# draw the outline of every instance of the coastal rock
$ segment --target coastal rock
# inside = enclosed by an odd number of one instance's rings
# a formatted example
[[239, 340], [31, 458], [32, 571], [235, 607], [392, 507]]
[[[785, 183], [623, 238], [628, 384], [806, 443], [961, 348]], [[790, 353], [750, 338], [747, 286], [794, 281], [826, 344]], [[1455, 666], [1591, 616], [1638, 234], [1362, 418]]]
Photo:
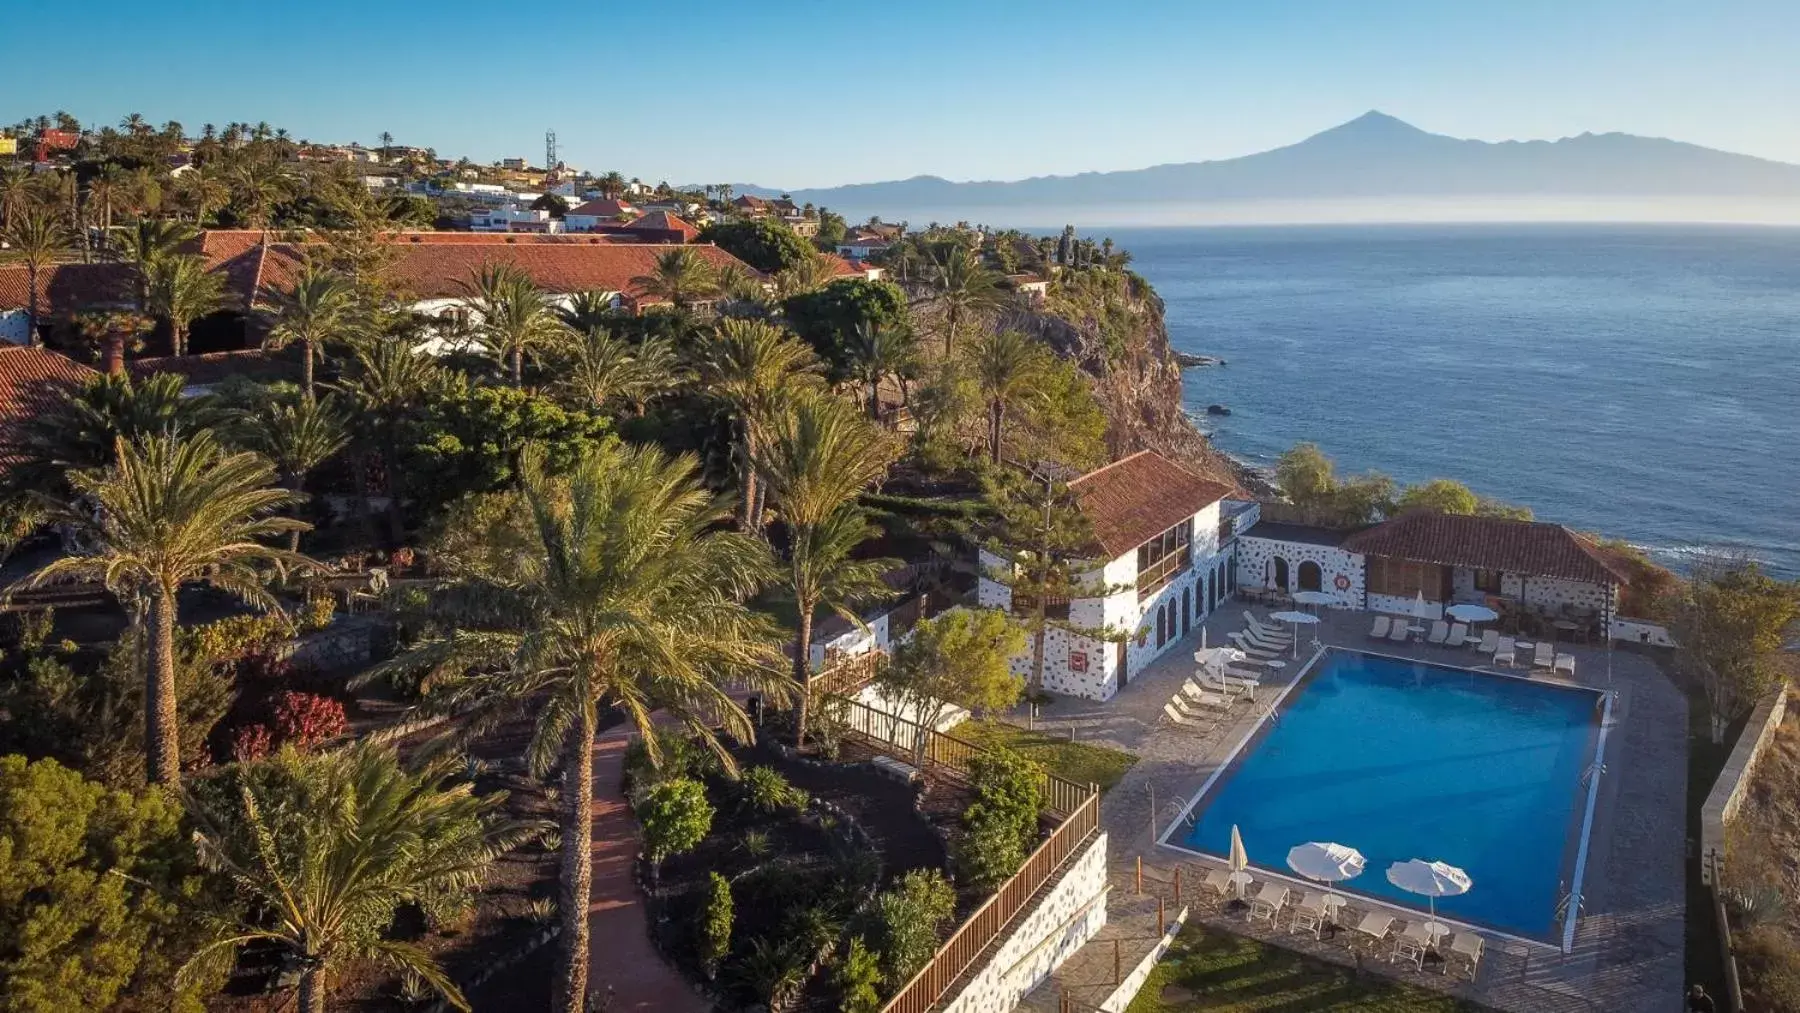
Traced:
[[1224, 405], [1216, 403], [1208, 405], [1205, 410], [1207, 414], [1213, 416], [1229, 416], [1232, 414], [1230, 409]]
[[1173, 355], [1178, 365], [1184, 369], [1217, 366], [1223, 366], [1227, 364], [1225, 359], [1218, 357], [1176, 351]]
[[1169, 341], [1162, 301], [1146, 281], [1123, 272], [1105, 305], [1094, 304], [1091, 292], [1083, 303], [1061, 295], [1040, 306], [1012, 308], [996, 323], [999, 328], [1016, 328], [1046, 343], [1061, 356], [1078, 364], [1092, 379], [1108, 420], [1106, 439], [1113, 460], [1148, 448], [1183, 464], [1197, 475], [1227, 484], [1246, 497], [1267, 484], [1257, 474], [1215, 449], [1183, 409], [1182, 367]]

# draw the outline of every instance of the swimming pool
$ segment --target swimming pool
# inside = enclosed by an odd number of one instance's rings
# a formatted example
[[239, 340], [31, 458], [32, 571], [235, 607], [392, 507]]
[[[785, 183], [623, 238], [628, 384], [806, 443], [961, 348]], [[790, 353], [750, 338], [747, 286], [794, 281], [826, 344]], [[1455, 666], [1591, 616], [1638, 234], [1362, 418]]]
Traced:
[[1603, 750], [1603, 694], [1594, 691], [1332, 648], [1328, 650], [1201, 792], [1162, 842], [1222, 858], [1228, 850], [1230, 829], [1236, 823], [1253, 866], [1284, 873], [1288, 848], [1309, 841], [1337, 842], [1357, 848], [1368, 858], [1365, 873], [1338, 889], [1424, 910], [1426, 899], [1402, 892], [1385, 880], [1388, 865], [1414, 857], [1443, 861], [1467, 870], [1475, 885], [1466, 895], [1439, 900], [1438, 912], [1449, 918], [1544, 942], [1563, 942], [1570, 927], [1559, 908], [1578, 889], [1592, 807], [1589, 772]]

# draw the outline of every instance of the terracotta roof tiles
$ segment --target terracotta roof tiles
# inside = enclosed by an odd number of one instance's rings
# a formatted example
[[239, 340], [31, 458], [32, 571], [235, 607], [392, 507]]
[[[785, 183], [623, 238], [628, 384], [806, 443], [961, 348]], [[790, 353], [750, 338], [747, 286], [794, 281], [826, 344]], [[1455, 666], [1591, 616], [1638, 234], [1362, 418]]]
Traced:
[[1146, 449], [1076, 479], [1069, 484], [1092, 527], [1096, 539], [1110, 559], [1125, 555], [1155, 536], [1231, 493], [1231, 487], [1198, 477], [1159, 454]]
[[1347, 551], [1435, 564], [1494, 570], [1601, 584], [1624, 583], [1627, 577], [1591, 540], [1559, 524], [1476, 516], [1414, 511], [1350, 535], [1341, 545]]

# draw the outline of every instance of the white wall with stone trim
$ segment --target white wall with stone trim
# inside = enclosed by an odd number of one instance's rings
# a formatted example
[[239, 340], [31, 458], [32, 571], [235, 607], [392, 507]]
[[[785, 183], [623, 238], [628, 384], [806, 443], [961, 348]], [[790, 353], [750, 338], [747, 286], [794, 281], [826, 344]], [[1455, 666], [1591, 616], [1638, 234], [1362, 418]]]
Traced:
[[1300, 563], [1307, 562], [1319, 564], [1321, 571], [1320, 590], [1334, 597], [1333, 608], [1358, 609], [1364, 608], [1365, 564], [1363, 555], [1332, 546], [1261, 537], [1251, 533], [1239, 537], [1237, 551], [1238, 582], [1245, 587], [1268, 587], [1274, 584], [1274, 560], [1278, 557], [1287, 562], [1287, 583], [1283, 590], [1291, 592], [1298, 589]]
[[1658, 623], [1647, 620], [1620, 617], [1612, 619], [1610, 634], [1612, 640], [1671, 648], [1676, 646], [1673, 637], [1665, 627]]
[[31, 330], [29, 313], [24, 308], [7, 311], [0, 311], [0, 341], [18, 345], [26, 345], [30, 343]]
[[1010, 1013], [1025, 994], [1049, 977], [1054, 970], [1097, 934], [1106, 923], [1107, 867], [1107, 835], [1103, 832], [1066, 865], [1061, 876], [1044, 897], [994, 946], [987, 950], [990, 955], [960, 990], [933, 1007], [941, 1013]]

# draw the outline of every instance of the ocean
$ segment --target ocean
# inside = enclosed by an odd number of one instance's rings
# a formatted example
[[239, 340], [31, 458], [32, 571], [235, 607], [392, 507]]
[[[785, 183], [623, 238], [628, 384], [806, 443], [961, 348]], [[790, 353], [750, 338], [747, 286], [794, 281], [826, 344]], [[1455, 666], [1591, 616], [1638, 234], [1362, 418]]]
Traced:
[[[1748, 553], [1784, 577], [1800, 574], [1800, 229], [1710, 226], [1538, 225], [1118, 229], [1110, 232], [1164, 299], [1175, 349], [1225, 358], [1227, 366], [1187, 370], [1184, 403], [1222, 451], [1265, 468], [1297, 441], [1317, 442], [1346, 474], [1376, 469], [1405, 482], [1448, 476], [1492, 497], [1529, 506], [1541, 518], [1631, 541], [1670, 566], [1704, 546]], [[1203, 413], [1214, 402], [1230, 408], [1229, 418]]]

